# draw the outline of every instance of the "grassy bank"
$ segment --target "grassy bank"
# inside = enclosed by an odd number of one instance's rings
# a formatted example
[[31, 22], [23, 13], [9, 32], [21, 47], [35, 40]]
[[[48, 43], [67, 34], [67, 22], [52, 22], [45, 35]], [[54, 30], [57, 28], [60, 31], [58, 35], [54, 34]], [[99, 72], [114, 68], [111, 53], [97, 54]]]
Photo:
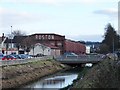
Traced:
[[59, 63], [59, 62], [54, 61], [56, 60], [42, 60], [40, 61], [34, 62], [26, 64], [21, 65], [17, 65], [11, 66], [2, 67], [2, 88], [13, 88], [18, 87], [29, 82], [36, 80], [46, 75], [48, 75], [64, 69], [69, 68], [69, 67]]
[[97, 65], [96, 65], [86, 73], [84, 77], [78, 80], [78, 81], [74, 87], [72, 88], [120, 88], [120, 61], [116, 61], [108, 58], [102, 61], [102, 62]]

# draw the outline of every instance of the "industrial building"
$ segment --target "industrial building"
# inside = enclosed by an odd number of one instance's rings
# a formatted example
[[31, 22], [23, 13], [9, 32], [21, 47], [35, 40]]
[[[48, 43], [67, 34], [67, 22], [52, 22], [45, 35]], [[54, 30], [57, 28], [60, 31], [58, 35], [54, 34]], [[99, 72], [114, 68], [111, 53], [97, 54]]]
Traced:
[[[15, 53], [17, 50], [17, 53], [26, 52], [28, 51], [25, 51], [29, 48], [30, 55], [31, 54], [37, 54], [37, 52], [42, 53], [42, 51], [41, 51], [42, 49], [38, 50], [37, 48], [40, 48], [41, 46], [42, 45], [48, 48], [48, 51], [52, 50], [51, 51], [51, 54], [50, 53], [49, 51], [48, 54], [47, 53], [47, 51], [45, 51], [46, 56], [47, 55], [60, 55], [64, 54], [66, 52], [72, 52], [78, 54], [84, 54], [86, 52], [86, 48], [85, 45], [79, 42], [66, 39], [65, 40], [65, 36], [60, 35], [52, 33], [39, 33], [30, 35], [22, 36], [14, 36], [14, 38], [12, 40], [7, 38], [6, 39], [4, 43], [4, 49], [5, 53], [8, 51], [13, 50], [10, 52], [14, 52], [15, 49]], [[33, 52], [32, 50], [34, 47], [35, 51]]]

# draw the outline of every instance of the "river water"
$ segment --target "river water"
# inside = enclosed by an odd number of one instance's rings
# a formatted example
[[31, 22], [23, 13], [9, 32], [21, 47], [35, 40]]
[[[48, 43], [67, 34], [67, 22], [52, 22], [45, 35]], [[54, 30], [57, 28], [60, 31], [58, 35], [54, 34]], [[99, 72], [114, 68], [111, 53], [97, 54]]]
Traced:
[[46, 76], [47, 77], [43, 77], [43, 78], [29, 84], [23, 87], [24, 88], [32, 88], [33, 89], [38, 88], [42, 90], [43, 90], [46, 89], [44, 90], [52, 88], [53, 89], [54, 87], [55, 90], [59, 90], [59, 89], [67, 87], [67, 86], [72, 84], [73, 82], [73, 80], [77, 79], [79, 71], [80, 73], [82, 69], [78, 68], [74, 68], [74, 69], [67, 70], [65, 71], [59, 72], [55, 74]]

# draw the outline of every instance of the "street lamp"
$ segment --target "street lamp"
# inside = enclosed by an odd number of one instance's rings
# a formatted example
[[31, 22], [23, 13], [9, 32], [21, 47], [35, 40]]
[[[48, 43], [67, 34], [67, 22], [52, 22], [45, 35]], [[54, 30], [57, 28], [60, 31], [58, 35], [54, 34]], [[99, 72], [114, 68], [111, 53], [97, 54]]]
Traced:
[[12, 52], [12, 25], [11, 27], [11, 54]]

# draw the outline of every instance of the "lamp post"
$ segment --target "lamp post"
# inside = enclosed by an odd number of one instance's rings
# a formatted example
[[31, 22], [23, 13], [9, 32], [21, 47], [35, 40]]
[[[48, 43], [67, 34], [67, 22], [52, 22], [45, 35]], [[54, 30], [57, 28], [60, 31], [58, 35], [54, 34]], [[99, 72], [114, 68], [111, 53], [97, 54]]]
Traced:
[[12, 25], [11, 27], [11, 55], [12, 53]]

